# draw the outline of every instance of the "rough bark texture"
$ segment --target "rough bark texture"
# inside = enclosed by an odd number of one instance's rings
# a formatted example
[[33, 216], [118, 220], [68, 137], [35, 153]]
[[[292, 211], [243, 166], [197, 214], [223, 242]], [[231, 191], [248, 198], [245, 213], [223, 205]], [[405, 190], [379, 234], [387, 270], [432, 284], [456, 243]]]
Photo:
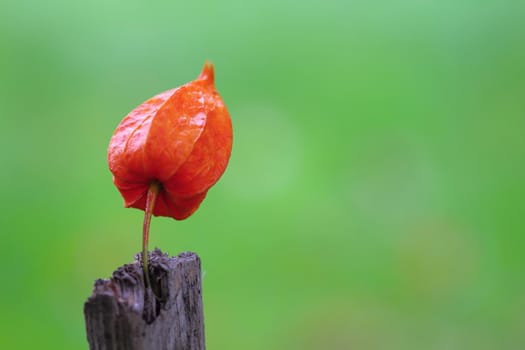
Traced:
[[110, 280], [96, 280], [93, 293], [85, 303], [84, 310], [88, 342], [91, 350], [205, 350], [204, 329], [201, 289], [200, 258], [194, 253], [182, 253], [176, 257], [169, 257], [157, 249], [150, 253], [150, 262], [149, 266], [152, 289], [145, 289], [140, 254], [136, 256], [134, 263], [125, 265], [116, 270]]

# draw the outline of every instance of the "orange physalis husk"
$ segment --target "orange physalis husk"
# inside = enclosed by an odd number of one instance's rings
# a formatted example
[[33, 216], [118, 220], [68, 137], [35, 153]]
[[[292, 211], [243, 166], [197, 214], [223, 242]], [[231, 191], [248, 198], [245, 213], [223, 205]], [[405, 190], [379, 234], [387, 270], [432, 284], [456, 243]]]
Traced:
[[205, 197], [210, 187], [215, 184], [225, 170], [230, 156], [232, 145], [232, 127], [230, 117], [225, 105], [214, 86], [214, 70], [212, 64], [206, 63], [199, 77], [195, 80], [182, 86], [159, 94], [138, 106], [123, 119], [115, 131], [109, 145], [108, 156], [109, 167], [114, 176], [114, 183], [124, 198], [125, 206], [145, 210], [148, 190], [152, 183], [159, 183], [158, 193], [153, 210], [153, 215], [171, 217], [178, 220], [184, 219], [193, 214]]

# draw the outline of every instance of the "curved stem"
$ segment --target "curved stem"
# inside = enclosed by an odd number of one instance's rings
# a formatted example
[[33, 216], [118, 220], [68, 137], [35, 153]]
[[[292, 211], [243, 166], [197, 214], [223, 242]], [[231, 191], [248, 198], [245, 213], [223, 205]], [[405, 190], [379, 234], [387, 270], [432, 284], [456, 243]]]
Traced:
[[143, 243], [142, 256], [143, 270], [145, 281], [146, 288], [151, 287], [149, 276], [148, 261], [149, 260], [148, 253], [149, 229], [152, 215], [157, 197], [160, 189], [160, 185], [158, 181], [153, 181], [149, 186], [147, 195], [144, 220], [143, 225]]

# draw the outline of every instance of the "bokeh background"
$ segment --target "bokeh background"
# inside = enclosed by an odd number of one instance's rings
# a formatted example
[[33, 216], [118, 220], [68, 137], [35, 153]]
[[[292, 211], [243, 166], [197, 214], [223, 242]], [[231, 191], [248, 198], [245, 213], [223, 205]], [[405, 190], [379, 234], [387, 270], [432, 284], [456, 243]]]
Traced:
[[0, 178], [1, 202], [0, 349], [87, 349], [82, 310], [95, 278], [106, 277], [140, 250], [142, 212], [124, 208], [106, 165], [107, 144], [115, 127], [130, 110], [152, 95], [196, 78], [206, 58], [215, 63], [217, 86], [230, 110], [235, 128], [234, 150], [228, 170], [193, 217], [182, 222], [159, 217], [152, 222], [151, 244], [173, 254], [191, 249], [202, 256], [207, 346], [211, 349], [523, 349], [525, 342], [525, 156], [525, 1], [412, 0], [384, 1], [148, 1], [62, 1], [6, 0], [0, 7]]

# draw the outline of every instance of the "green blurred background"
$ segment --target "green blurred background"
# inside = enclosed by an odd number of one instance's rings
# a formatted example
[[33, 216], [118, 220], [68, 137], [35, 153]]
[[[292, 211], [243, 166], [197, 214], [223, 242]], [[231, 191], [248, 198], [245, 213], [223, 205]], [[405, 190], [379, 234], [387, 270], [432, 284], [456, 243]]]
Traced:
[[1, 219], [0, 349], [87, 349], [82, 310], [95, 278], [108, 277], [116, 267], [130, 261], [140, 249], [142, 212], [124, 208], [106, 165], [106, 152], [111, 133], [124, 115], [147, 98], [196, 78], [206, 58], [216, 65], [216, 83], [232, 115], [236, 140], [229, 168], [195, 215], [183, 222], [157, 217], [152, 224], [151, 244], [173, 254], [188, 250], [199, 252], [203, 262], [206, 333], [208, 349], [521, 349], [525, 343], [525, 182], [525, 3], [521, 1], [271, 1], [178, 2], [174, 1], [59, 1], [9, 0], [0, 4], [0, 161]]

